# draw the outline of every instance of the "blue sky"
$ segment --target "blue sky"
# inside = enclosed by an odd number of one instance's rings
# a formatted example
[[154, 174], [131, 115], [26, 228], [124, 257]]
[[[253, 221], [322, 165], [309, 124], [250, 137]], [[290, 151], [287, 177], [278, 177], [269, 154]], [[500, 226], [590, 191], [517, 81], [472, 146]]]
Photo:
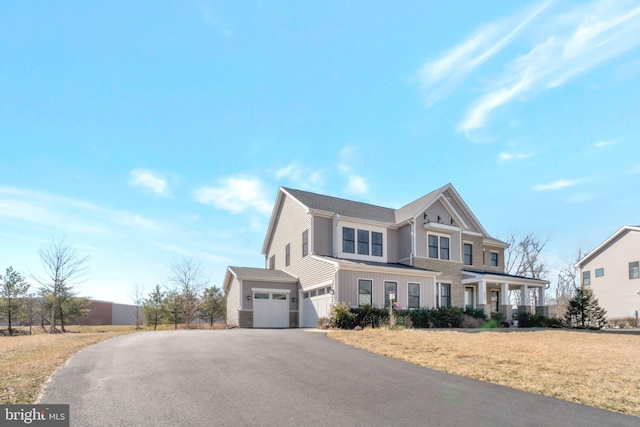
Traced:
[[91, 256], [89, 276], [78, 290], [97, 299], [128, 303], [135, 282], [148, 289], [166, 280], [170, 261], [188, 256], [200, 260], [213, 285], [221, 285], [227, 265], [263, 266], [262, 242], [278, 186], [287, 186], [397, 208], [451, 181], [487, 230], [496, 237], [505, 239], [509, 233], [532, 231], [551, 238], [544, 253], [552, 269], [573, 257], [579, 248], [591, 250], [623, 225], [638, 224], [640, 168], [640, 5], [637, 1], [447, 2], [205, 2], [3, 2], [0, 6], [0, 262], [2, 270], [10, 265], [27, 275], [40, 273], [38, 250], [52, 238], [66, 238], [83, 255]]

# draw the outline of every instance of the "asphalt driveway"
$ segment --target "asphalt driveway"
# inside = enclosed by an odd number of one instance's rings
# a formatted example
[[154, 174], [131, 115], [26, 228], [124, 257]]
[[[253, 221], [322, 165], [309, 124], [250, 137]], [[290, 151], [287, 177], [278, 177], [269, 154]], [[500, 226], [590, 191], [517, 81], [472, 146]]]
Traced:
[[186, 331], [143, 332], [119, 337], [84, 349], [54, 375], [39, 403], [69, 403], [71, 426], [428, 426], [639, 426], [640, 418], [629, 416], [532, 394], [439, 372], [365, 352], [328, 339], [324, 333], [296, 330], [236, 330], [217, 331], [194, 330]]

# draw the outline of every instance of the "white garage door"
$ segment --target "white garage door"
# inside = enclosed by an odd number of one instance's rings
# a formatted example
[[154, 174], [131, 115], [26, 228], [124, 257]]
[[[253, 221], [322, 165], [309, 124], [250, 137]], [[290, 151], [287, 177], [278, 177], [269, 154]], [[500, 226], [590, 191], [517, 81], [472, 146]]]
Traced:
[[254, 292], [253, 297], [253, 324], [254, 328], [289, 328], [289, 294], [281, 291], [264, 291]]
[[303, 293], [303, 327], [317, 327], [318, 318], [323, 317], [330, 317], [330, 309], [332, 301], [332, 295], [328, 292], [330, 292], [331, 287], [327, 287]]

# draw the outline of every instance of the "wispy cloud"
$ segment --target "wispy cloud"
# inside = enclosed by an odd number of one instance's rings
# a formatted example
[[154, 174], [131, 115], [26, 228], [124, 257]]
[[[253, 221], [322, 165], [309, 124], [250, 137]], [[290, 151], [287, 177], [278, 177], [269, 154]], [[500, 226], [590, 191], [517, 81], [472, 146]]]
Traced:
[[562, 179], [546, 184], [533, 185], [533, 189], [536, 191], [542, 191], [557, 190], [562, 189], [573, 186], [579, 183], [581, 180], [573, 180]]
[[498, 160], [501, 161], [522, 160], [533, 156], [533, 153], [522, 153], [506, 152], [502, 152], [498, 154]]
[[590, 201], [596, 198], [596, 194], [590, 193], [576, 193], [569, 197], [568, 202], [573, 203], [580, 203]]
[[168, 183], [165, 177], [158, 173], [145, 169], [135, 169], [130, 172], [130, 178], [129, 182], [131, 185], [143, 187], [148, 189], [160, 196], [170, 198], [171, 194]]
[[[581, 4], [552, 4], [546, 1], [506, 19], [483, 25], [465, 41], [434, 61], [426, 63], [419, 72], [421, 85], [430, 104], [456, 87], [482, 64], [495, 56], [499, 52], [506, 52], [506, 62], [496, 65], [502, 69], [493, 77], [483, 76], [480, 80], [486, 83], [480, 95], [473, 101], [457, 128], [469, 136], [469, 132], [486, 126], [494, 110], [516, 101], [522, 101], [536, 94], [559, 86], [639, 46], [640, 38], [640, 6], [635, 2], [596, 0]], [[517, 50], [525, 43], [530, 44], [526, 50]], [[537, 25], [529, 25], [535, 20]]]
[[274, 175], [277, 181], [285, 179], [299, 187], [314, 189], [318, 190], [325, 184], [324, 174], [322, 170], [311, 170], [299, 164], [299, 162], [293, 162], [288, 165], [277, 170]]
[[250, 209], [255, 209], [261, 214], [267, 216], [271, 214], [272, 208], [272, 202], [267, 195], [262, 183], [258, 178], [252, 177], [228, 177], [220, 180], [219, 186], [215, 187], [203, 187], [195, 191], [195, 197], [198, 202], [228, 211], [234, 214], [240, 213]]
[[365, 194], [368, 190], [368, 186], [363, 178], [357, 175], [350, 175], [347, 188], [350, 193], [361, 194]]
[[347, 184], [345, 191], [350, 194], [363, 195], [368, 192], [369, 186], [364, 178], [353, 171], [353, 166], [356, 162], [357, 156], [357, 147], [350, 145], [346, 145], [340, 150], [337, 166], [341, 174], [347, 178]]
[[595, 148], [603, 148], [607, 146], [613, 145], [616, 142], [614, 141], [599, 141], [593, 144], [594, 149]]

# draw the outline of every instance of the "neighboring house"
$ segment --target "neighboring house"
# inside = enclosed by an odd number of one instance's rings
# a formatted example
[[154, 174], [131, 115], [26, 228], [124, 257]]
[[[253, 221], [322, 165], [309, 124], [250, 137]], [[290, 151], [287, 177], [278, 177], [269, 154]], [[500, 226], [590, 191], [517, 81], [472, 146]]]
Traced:
[[508, 247], [507, 243], [491, 238], [450, 183], [398, 209], [387, 208], [283, 187], [279, 189], [262, 249], [266, 264], [264, 268], [228, 267], [223, 286], [227, 294], [227, 321], [230, 326], [251, 327], [315, 327], [319, 317], [328, 316], [332, 303], [345, 302], [354, 308], [368, 304], [381, 307], [388, 306], [391, 294], [405, 308], [452, 306], [482, 308], [487, 313], [500, 310], [510, 318], [509, 290], [521, 291], [522, 305], [519, 310], [529, 310], [528, 288], [538, 289], [539, 311], [545, 313], [544, 288], [549, 282], [504, 274], [504, 250]]
[[640, 226], [623, 226], [619, 230], [579, 261], [576, 265], [580, 270], [581, 278], [581, 284], [592, 289], [595, 297], [599, 300], [599, 305], [606, 310], [608, 318], [635, 317], [640, 306]]

